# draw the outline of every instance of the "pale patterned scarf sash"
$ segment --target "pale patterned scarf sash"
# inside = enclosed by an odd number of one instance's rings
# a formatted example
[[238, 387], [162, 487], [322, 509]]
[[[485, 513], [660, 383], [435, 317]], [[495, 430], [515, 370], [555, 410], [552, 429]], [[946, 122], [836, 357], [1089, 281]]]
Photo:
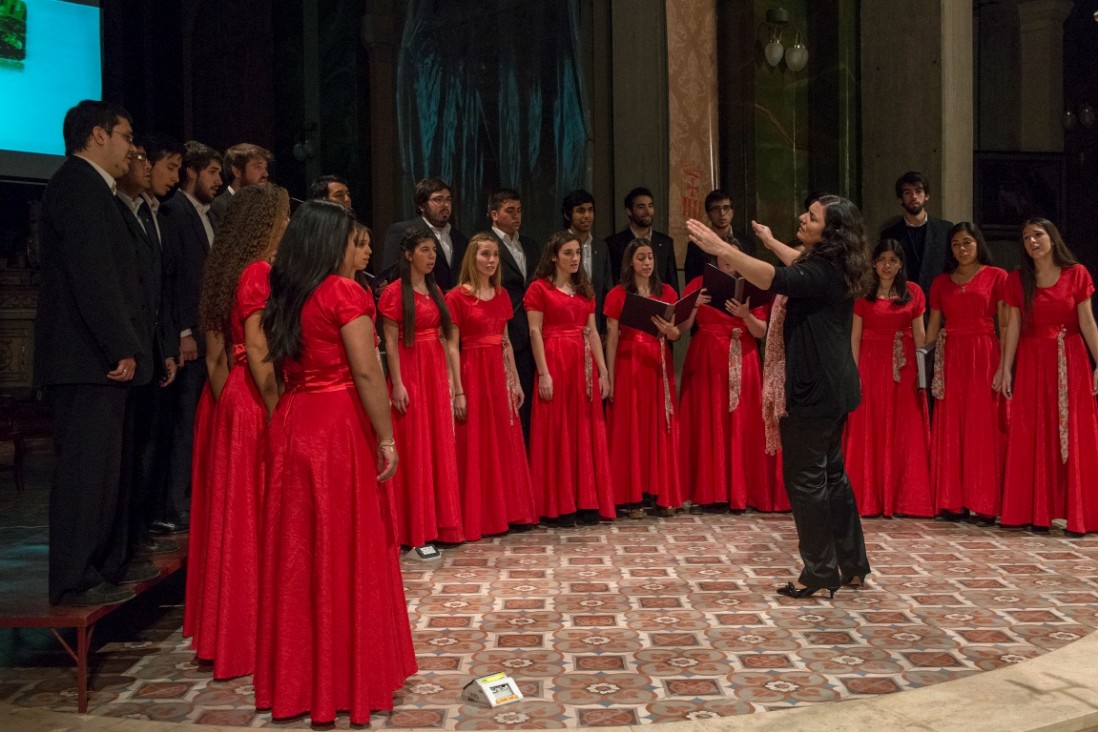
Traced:
[[764, 353], [764, 370], [762, 396], [766, 443], [766, 453], [775, 456], [781, 447], [780, 441], [779, 420], [786, 415], [785, 390], [785, 375], [784, 322], [786, 314], [787, 296], [779, 295], [774, 298]]

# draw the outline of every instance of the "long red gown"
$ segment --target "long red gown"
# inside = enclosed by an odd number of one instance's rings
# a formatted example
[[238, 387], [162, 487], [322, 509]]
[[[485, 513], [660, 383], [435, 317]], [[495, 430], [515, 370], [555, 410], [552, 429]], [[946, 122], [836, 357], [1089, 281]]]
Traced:
[[[694, 505], [727, 504], [735, 511], [751, 507], [759, 511], [789, 511], [790, 506], [776, 457], [765, 453], [765, 434], [762, 413], [762, 369], [758, 345], [743, 320], [713, 307], [703, 306], [697, 310], [695, 331], [691, 337], [682, 372], [680, 409], [681, 461], [684, 487]], [[684, 297], [702, 288], [702, 277], [697, 277], [684, 287]], [[768, 306], [752, 309], [752, 315], [765, 322], [768, 316]], [[730, 372], [739, 373], [739, 391], [730, 388]], [[737, 329], [738, 361], [733, 348], [733, 334]], [[734, 391], [737, 404], [730, 409]]]
[[[1092, 278], [1084, 266], [1076, 265], [1063, 269], [1057, 282], [1049, 288], [1037, 288], [1031, 312], [1024, 315], [1015, 361], [1011, 421], [1008, 435], [1001, 524], [1048, 527], [1054, 518], [1067, 518], [1067, 530], [1080, 533], [1098, 531], [1098, 405], [1092, 393], [1092, 373], [1086, 347], [1080, 332], [1077, 307], [1095, 293]], [[1016, 271], [1009, 274], [1006, 290], [1006, 303], [1021, 310], [1024, 304], [1020, 275]], [[1061, 362], [1063, 370], [1062, 390], [1059, 385]], [[1066, 461], [1062, 454], [1061, 439], [1066, 449]]]
[[199, 624], [200, 610], [203, 606], [203, 596], [207, 549], [209, 516], [208, 462], [215, 405], [210, 384], [206, 379], [197, 405], [194, 424], [192, 453], [190, 526], [188, 534], [188, 545], [184, 616], [182, 632], [183, 637], [193, 637]]
[[258, 523], [266, 476], [266, 408], [250, 372], [245, 352], [245, 320], [265, 307], [269, 294], [270, 263], [258, 260], [247, 267], [240, 278], [230, 319], [232, 361], [225, 385], [213, 411], [207, 466], [205, 554], [201, 576], [192, 565], [188, 570], [201, 578], [202, 588], [196, 597], [187, 599], [199, 605], [192, 643], [198, 657], [214, 661], [214, 678], [230, 678], [253, 673], [255, 660], [255, 629], [257, 620], [259, 547]]
[[[917, 371], [911, 322], [924, 313], [925, 305], [923, 293], [917, 285], [909, 282], [907, 286], [912, 296], [908, 303], [898, 307], [893, 301], [880, 298], [873, 302], [860, 298], [855, 303], [855, 314], [862, 318], [862, 333], [858, 364], [862, 388], [862, 403], [850, 414], [844, 438], [844, 453], [846, 470], [854, 491], [860, 513], [864, 516], [897, 515], [928, 517], [934, 513], [929, 466], [929, 424], [925, 394], [917, 388]], [[902, 352], [902, 359], [895, 346], [898, 339]]]
[[385, 287], [378, 305], [379, 314], [397, 323], [401, 330], [399, 350], [400, 375], [409, 395], [409, 403], [404, 414], [393, 408], [392, 413], [397, 448], [403, 456], [393, 481], [397, 492], [398, 540], [401, 545], [416, 547], [438, 540], [449, 543], [464, 541], [456, 450], [456, 439], [446, 356], [440, 336], [441, 315], [434, 301], [427, 295], [414, 293], [414, 340], [411, 348], [404, 346], [403, 329], [402, 283], [398, 280]]
[[936, 398], [933, 417], [931, 460], [931, 475], [935, 498], [935, 512], [961, 513], [964, 508], [983, 516], [998, 516], [1000, 509], [1008, 411], [1008, 401], [992, 389], [992, 381], [999, 364], [1000, 355], [994, 320], [999, 302], [1003, 300], [1007, 273], [996, 267], [984, 266], [964, 285], [955, 284], [947, 273], [940, 275], [931, 283], [930, 308], [942, 314], [945, 322], [937, 342], [941, 353], [940, 396]]
[[[255, 691], [257, 709], [270, 708], [277, 719], [309, 712], [315, 724], [331, 723], [338, 711], [349, 711], [351, 724], [368, 724], [371, 711], [392, 709], [394, 692], [417, 670], [398, 559], [392, 483], [377, 483], [377, 436], [355, 391], [340, 329], [359, 317], [373, 317], [373, 299], [351, 279], [330, 275], [308, 297], [301, 314], [302, 345], [300, 358], [283, 363], [286, 388], [269, 426], [270, 480], [263, 510], [261, 588]], [[400, 459], [415, 461], [415, 450], [406, 445]]]
[[[611, 468], [614, 479], [615, 503], [619, 506], [641, 503], [645, 494], [651, 494], [660, 507], [680, 507], [683, 499], [678, 453], [679, 445], [679, 428], [673, 356], [664, 340], [628, 326], [620, 326], [614, 370], [614, 390], [612, 402], [607, 406], [607, 427]], [[607, 318], [620, 320], [626, 297], [625, 287], [619, 285], [608, 291], [602, 311]], [[672, 304], [678, 299], [674, 288], [665, 283], [657, 299]]]
[[458, 288], [447, 294], [446, 299], [454, 322], [460, 331], [461, 359], [461, 379], [467, 405], [465, 421], [456, 421], [458, 468], [462, 487], [463, 527], [466, 540], [477, 540], [483, 536], [506, 532], [511, 524], [535, 524], [537, 518], [521, 423], [508, 384], [517, 377], [508, 378], [504, 357], [503, 334], [507, 323], [513, 316], [513, 309], [507, 291], [500, 289], [492, 300], [484, 301]]
[[544, 278], [531, 283], [524, 297], [525, 310], [543, 313], [542, 336], [547, 366], [553, 385], [553, 398], [547, 401], [540, 397], [535, 379], [531, 420], [530, 467], [538, 516], [552, 518], [572, 514], [581, 509], [597, 509], [603, 518], [612, 519], [615, 515], [613, 487], [597, 367], [589, 353], [584, 329], [595, 308], [594, 299], [563, 293]]

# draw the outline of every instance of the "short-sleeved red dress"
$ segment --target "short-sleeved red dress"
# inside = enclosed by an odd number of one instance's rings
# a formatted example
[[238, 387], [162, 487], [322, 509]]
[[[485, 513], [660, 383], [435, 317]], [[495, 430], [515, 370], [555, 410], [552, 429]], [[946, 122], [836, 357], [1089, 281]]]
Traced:
[[[1031, 311], [1023, 315], [1013, 377], [1012, 418], [1008, 434], [1001, 523], [1008, 526], [1028, 524], [1047, 528], [1055, 518], [1067, 518], [1067, 530], [1080, 533], [1098, 531], [1098, 406], [1092, 393], [1092, 374], [1086, 346], [1080, 332], [1077, 306], [1094, 295], [1093, 278], [1082, 264], [1062, 269], [1058, 282], [1047, 288], [1037, 288]], [[1025, 303], [1019, 272], [1009, 273], [1006, 290], [1006, 303], [1021, 310]]]
[[965, 508], [981, 516], [998, 516], [1000, 509], [1008, 414], [1008, 401], [992, 389], [992, 382], [1000, 360], [999, 342], [996, 336], [994, 321], [999, 303], [1004, 299], [1007, 272], [996, 267], [984, 266], [965, 285], [957, 285], [947, 273], [936, 277], [930, 288], [930, 308], [943, 314], [944, 324], [937, 341], [933, 388], [935, 395], [932, 432], [931, 473], [937, 512], [961, 513]]
[[464, 540], [456, 450], [456, 440], [447, 362], [440, 332], [442, 322], [440, 311], [430, 296], [414, 292], [414, 339], [411, 348], [404, 345], [403, 326], [402, 283], [398, 280], [385, 288], [378, 304], [379, 314], [400, 325], [399, 363], [402, 381], [409, 394], [409, 402], [405, 413], [392, 409], [395, 439], [402, 457], [394, 481], [397, 493], [398, 537], [402, 545], [416, 547], [435, 541], [458, 543]]
[[863, 298], [855, 301], [855, 314], [863, 319], [858, 365], [862, 388], [862, 403], [850, 414], [844, 438], [844, 454], [846, 470], [855, 494], [860, 513], [864, 516], [897, 515], [928, 517], [935, 513], [929, 473], [929, 423], [925, 393], [919, 390], [911, 321], [925, 313], [925, 301], [921, 288], [909, 282], [910, 301], [903, 305], [896, 305], [894, 300], [879, 298], [873, 303]]
[[[678, 402], [672, 353], [665, 340], [627, 326], [620, 326], [613, 376], [613, 398], [607, 409], [610, 463], [614, 481], [615, 502], [618, 506], [639, 505], [645, 494], [651, 495], [660, 507], [680, 507], [683, 500], [678, 452], [679, 438]], [[608, 319], [620, 320], [627, 293], [621, 284], [611, 289], [605, 299], [603, 313]], [[673, 304], [677, 299], [675, 289], [664, 283], [658, 300]]]
[[[743, 320], [708, 305], [698, 309], [682, 372], [680, 411], [681, 448], [680, 453], [684, 488], [694, 505], [728, 504], [733, 511], [751, 507], [759, 511], [789, 511], [790, 505], [784, 488], [777, 457], [765, 453], [765, 431], [762, 413], [762, 370], [758, 343]], [[702, 277], [697, 277], [685, 286], [684, 297], [702, 288]], [[752, 315], [765, 322], [768, 316], [768, 306], [752, 309]]]
[[[399, 551], [395, 531], [392, 483], [377, 483], [378, 438], [355, 390], [340, 328], [359, 317], [373, 317], [372, 298], [351, 279], [331, 275], [308, 297], [301, 314], [302, 347], [299, 359], [283, 363], [286, 386], [269, 428], [270, 480], [263, 511], [260, 598], [255, 691], [257, 708], [270, 708], [277, 719], [309, 712], [315, 724], [331, 723], [338, 711], [349, 711], [351, 724], [368, 724], [371, 712], [393, 708], [393, 694], [417, 669], [398, 559]], [[406, 447], [401, 460], [415, 460], [414, 451]]]
[[455, 325], [460, 331], [462, 387], [466, 396], [466, 419], [456, 422], [458, 469], [462, 488], [463, 528], [467, 541], [507, 531], [510, 524], [534, 524], [537, 518], [521, 423], [510, 387], [518, 378], [505, 367], [504, 331], [514, 312], [506, 290], [500, 289], [492, 299], [484, 301], [458, 287], [447, 294], [446, 299]]
[[[207, 479], [204, 560], [199, 577], [202, 587], [197, 595], [186, 599], [199, 605], [192, 644], [199, 658], [213, 660], [215, 678], [228, 678], [250, 674], [254, 672], [259, 570], [259, 519], [266, 478], [266, 408], [249, 370], [245, 349], [245, 320], [265, 307], [269, 294], [270, 263], [257, 260], [243, 271], [237, 290], [230, 320], [230, 331], [232, 358], [228, 377], [213, 411], [206, 471]], [[188, 571], [199, 575], [198, 568], [191, 566]]]
[[535, 379], [531, 422], [530, 467], [538, 516], [552, 518], [572, 514], [581, 509], [597, 509], [602, 518], [615, 518], [614, 497], [598, 372], [591, 355], [584, 329], [595, 308], [594, 299], [564, 293], [544, 278], [532, 282], [524, 297], [525, 310], [543, 314], [542, 337], [547, 365], [553, 384], [552, 400], [541, 399]]

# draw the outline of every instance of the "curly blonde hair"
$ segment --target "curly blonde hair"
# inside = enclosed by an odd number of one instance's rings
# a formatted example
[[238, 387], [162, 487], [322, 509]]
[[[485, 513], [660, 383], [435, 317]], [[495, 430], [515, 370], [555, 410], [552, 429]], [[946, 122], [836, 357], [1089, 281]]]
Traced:
[[240, 278], [248, 265], [259, 260], [272, 258], [289, 214], [289, 199], [287, 191], [278, 185], [268, 183], [243, 188], [234, 195], [218, 230], [205, 266], [199, 310], [199, 324], [205, 332], [221, 332], [227, 344], [230, 340], [230, 319]]

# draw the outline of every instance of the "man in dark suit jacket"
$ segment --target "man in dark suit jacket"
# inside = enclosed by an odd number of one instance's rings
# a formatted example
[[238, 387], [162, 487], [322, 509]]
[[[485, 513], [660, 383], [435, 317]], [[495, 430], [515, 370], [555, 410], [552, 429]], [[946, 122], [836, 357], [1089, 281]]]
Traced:
[[387, 230], [384, 241], [380, 277], [389, 283], [397, 277], [401, 241], [406, 231], [412, 227], [428, 231], [435, 238], [437, 249], [436, 263], [433, 272], [435, 280], [444, 293], [456, 285], [462, 259], [468, 244], [467, 237], [451, 225], [453, 204], [452, 190], [447, 182], [437, 177], [429, 177], [417, 182], [414, 193], [414, 202], [418, 217], [391, 225]]
[[243, 187], [265, 183], [269, 178], [269, 165], [273, 160], [273, 155], [267, 150], [257, 145], [249, 143], [240, 143], [227, 149], [223, 158], [224, 172], [227, 173], [228, 181], [210, 204], [209, 218], [215, 230], [224, 216], [233, 195]]
[[[754, 255], [754, 247], [750, 240], [741, 241], [736, 238], [731, 227], [735, 213], [730, 194], [720, 189], [715, 189], [705, 196], [704, 207], [712, 230], [726, 242], [734, 244], [746, 253]], [[705, 265], [713, 259], [701, 250], [693, 241], [688, 241], [684, 263], [684, 284], [703, 274]]]
[[133, 591], [116, 585], [125, 580], [127, 501], [121, 490], [122, 455], [126, 439], [126, 410], [130, 386], [148, 383], [153, 377], [151, 329], [141, 281], [144, 252], [128, 231], [121, 202], [115, 196], [115, 178], [126, 172], [133, 149], [133, 128], [128, 112], [114, 104], [85, 100], [68, 111], [62, 126], [68, 158], [51, 180], [45, 192], [41, 228], [42, 281], [37, 318], [35, 353], [35, 381], [46, 388], [53, 407], [56, 465], [50, 500], [50, 549], [49, 600], [53, 604], [87, 605], [123, 601], [133, 596]]
[[530, 344], [529, 327], [523, 300], [529, 281], [537, 267], [540, 256], [540, 247], [531, 239], [519, 235], [522, 217], [520, 193], [512, 189], [500, 189], [491, 194], [488, 201], [488, 212], [492, 231], [500, 243], [500, 250], [502, 285], [510, 297], [514, 313], [512, 320], [508, 324], [508, 332], [514, 353], [517, 374], [526, 399], [519, 411], [525, 438], [529, 441], [530, 411], [533, 400], [534, 377], [536, 369]]
[[652, 224], [655, 210], [654, 201], [651, 191], [643, 187], [638, 187], [630, 191], [624, 199], [625, 211], [630, 224], [626, 229], [607, 238], [613, 282], [620, 281], [622, 261], [626, 247], [635, 239], [642, 239], [650, 241], [653, 247], [655, 260], [655, 270], [663, 282], [670, 285], [678, 292], [679, 286], [673, 240], [668, 235], [652, 230]]
[[204, 335], [199, 327], [198, 312], [206, 256], [214, 240], [212, 223], [208, 219], [209, 207], [220, 186], [221, 157], [215, 149], [198, 142], [185, 142], [180, 188], [161, 207], [165, 257], [173, 310], [172, 318], [178, 330], [179, 352], [182, 366], [171, 388], [175, 396], [173, 408], [173, 426], [166, 478], [169, 483], [167, 505], [176, 507], [176, 516], [165, 516], [164, 521], [180, 527], [186, 524], [187, 496], [190, 487], [194, 420], [198, 401], [207, 376]]
[[595, 216], [595, 203], [592, 194], [584, 190], [577, 190], [567, 194], [562, 203], [562, 218], [564, 226], [579, 237], [582, 250], [582, 265], [592, 283], [595, 291], [596, 311], [596, 323], [601, 336], [605, 337], [606, 321], [602, 311], [606, 295], [615, 283], [611, 279], [611, 272], [609, 250], [606, 242], [592, 234]]
[[905, 270], [909, 281], [917, 283], [927, 297], [932, 280], [943, 271], [948, 243], [948, 233], [954, 223], [930, 217], [925, 207], [930, 198], [930, 183], [920, 172], [909, 171], [896, 180], [895, 191], [904, 212], [900, 220], [882, 231], [881, 237], [894, 239], [900, 243], [905, 252]]
[[[155, 379], [147, 385], [130, 389], [135, 420], [130, 518], [130, 544], [136, 550], [157, 548], [155, 542], [148, 542], [148, 533], [162, 531], [168, 482], [163, 472], [172, 444], [170, 435], [171, 395], [165, 388], [174, 382], [178, 367], [179, 345], [179, 328], [175, 325], [172, 303], [164, 286], [162, 237], [159, 222], [159, 196], [165, 195], [176, 185], [183, 152], [183, 145], [162, 135], [149, 135], [134, 144], [138, 153], [132, 158], [128, 173], [118, 180], [118, 197], [125, 203], [130, 215], [125, 217], [134, 237], [143, 243], [150, 256], [151, 272], [145, 281], [148, 298], [155, 309], [154, 353]], [[177, 515], [173, 505], [171, 516]]]

